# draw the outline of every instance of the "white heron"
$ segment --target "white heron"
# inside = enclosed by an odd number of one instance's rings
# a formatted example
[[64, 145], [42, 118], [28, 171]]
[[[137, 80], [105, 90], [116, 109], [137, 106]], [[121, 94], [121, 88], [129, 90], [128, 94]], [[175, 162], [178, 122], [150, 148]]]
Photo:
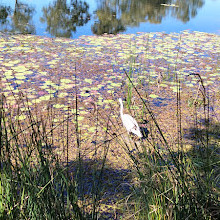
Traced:
[[131, 116], [127, 114], [123, 114], [123, 103], [121, 98], [119, 98], [120, 106], [120, 113], [123, 124], [126, 129], [127, 129], [128, 133], [132, 132], [133, 133], [139, 137], [140, 138], [144, 137], [143, 136], [138, 125], [137, 121]]

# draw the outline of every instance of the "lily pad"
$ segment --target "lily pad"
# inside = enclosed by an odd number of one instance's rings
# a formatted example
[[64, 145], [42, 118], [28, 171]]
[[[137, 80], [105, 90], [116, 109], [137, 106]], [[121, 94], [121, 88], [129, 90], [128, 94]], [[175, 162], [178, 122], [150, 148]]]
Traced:
[[153, 98], [154, 100], [154, 98], [158, 98], [159, 96], [155, 94], [150, 94], [149, 97]]

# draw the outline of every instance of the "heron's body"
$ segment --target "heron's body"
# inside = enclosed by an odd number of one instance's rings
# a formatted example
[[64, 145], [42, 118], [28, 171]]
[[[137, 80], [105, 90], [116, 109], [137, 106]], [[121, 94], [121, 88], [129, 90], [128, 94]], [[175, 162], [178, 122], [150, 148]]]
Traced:
[[141, 138], [142, 136], [143, 138], [143, 136], [138, 125], [137, 121], [131, 116], [127, 114], [123, 114], [123, 103], [121, 98], [119, 98], [120, 106], [120, 113], [123, 124], [126, 129], [127, 129], [128, 133], [130, 133], [130, 132], [135, 134], [136, 135]]

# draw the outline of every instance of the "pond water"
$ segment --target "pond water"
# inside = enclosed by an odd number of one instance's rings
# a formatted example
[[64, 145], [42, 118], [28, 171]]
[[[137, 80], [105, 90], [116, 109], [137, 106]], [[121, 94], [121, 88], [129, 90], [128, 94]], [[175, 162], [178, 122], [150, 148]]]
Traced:
[[187, 1], [177, 0], [174, 1], [170, 0], [120, 0], [117, 1], [113, 0], [36, 0], [0, 0], [0, 31], [4, 32], [23, 33], [35, 34], [40, 36], [57, 37], [77, 38], [83, 35], [100, 35], [105, 33], [112, 34], [122, 33], [153, 32], [180, 32], [187, 29], [194, 31], [199, 31], [220, 34], [220, 18], [219, 14], [220, 8], [220, 0], [185, 0]]

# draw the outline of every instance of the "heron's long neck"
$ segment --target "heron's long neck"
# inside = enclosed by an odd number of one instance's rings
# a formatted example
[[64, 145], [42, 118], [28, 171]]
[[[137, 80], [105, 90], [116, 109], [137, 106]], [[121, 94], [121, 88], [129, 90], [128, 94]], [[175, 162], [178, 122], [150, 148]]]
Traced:
[[121, 101], [120, 113], [122, 117], [123, 115], [123, 103]]

